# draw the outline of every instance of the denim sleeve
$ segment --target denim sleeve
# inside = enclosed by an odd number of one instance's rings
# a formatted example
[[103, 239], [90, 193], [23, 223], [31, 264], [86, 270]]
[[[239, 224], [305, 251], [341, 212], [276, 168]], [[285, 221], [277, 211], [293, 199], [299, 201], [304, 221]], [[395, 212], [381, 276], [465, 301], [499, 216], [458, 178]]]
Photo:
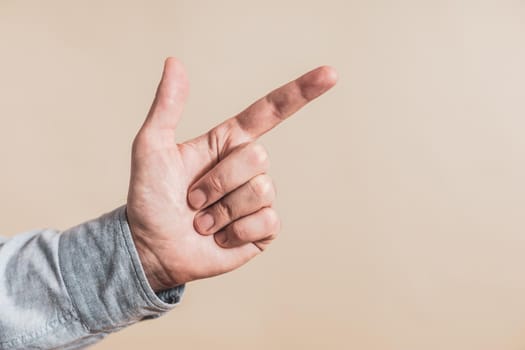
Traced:
[[148, 283], [132, 239], [126, 216], [125, 205], [98, 218], [61, 232], [49, 229], [31, 231], [17, 235], [9, 239], [0, 238], [0, 349], [76, 349], [83, 348], [102, 339], [108, 334], [140, 321], [159, 317], [179, 304], [185, 286], [178, 287], [156, 294]]

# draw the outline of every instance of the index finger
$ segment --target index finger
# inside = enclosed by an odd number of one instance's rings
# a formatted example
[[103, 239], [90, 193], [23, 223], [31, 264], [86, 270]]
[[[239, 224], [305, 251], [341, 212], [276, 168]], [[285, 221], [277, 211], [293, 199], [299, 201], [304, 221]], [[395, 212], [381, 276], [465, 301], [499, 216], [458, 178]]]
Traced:
[[[243, 111], [235, 116], [226, 120], [206, 133], [186, 143], [192, 144], [205, 159], [211, 162], [210, 166], [226, 156], [230, 152], [241, 144], [253, 141], [263, 134], [270, 130], [297, 111], [309, 102], [321, 95], [335, 85], [337, 78], [335, 70], [328, 66], [321, 66], [284, 85], [258, 100]], [[203, 173], [210, 168], [203, 169], [197, 168], [193, 170], [197, 173]]]
[[309, 102], [321, 95], [334, 86], [337, 80], [337, 76], [335, 71], [332, 67], [326, 66], [321, 66], [284, 85], [258, 100], [242, 112], [226, 121], [224, 123], [239, 127], [252, 140], [257, 138], [273, 128], [296, 112]]

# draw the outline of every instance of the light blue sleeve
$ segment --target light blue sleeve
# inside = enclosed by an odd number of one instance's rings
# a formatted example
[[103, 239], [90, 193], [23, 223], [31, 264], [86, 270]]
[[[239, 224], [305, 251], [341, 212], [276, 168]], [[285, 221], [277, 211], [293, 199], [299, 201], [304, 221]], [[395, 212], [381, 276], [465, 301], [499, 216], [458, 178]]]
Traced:
[[140, 321], [158, 317], [175, 307], [179, 302], [184, 290], [182, 286], [156, 294], [149, 285], [141, 265], [126, 218], [125, 205], [97, 218], [62, 232], [50, 229], [30, 231], [10, 238], [0, 238], [0, 349], [80, 349], [101, 340], [108, 334]]

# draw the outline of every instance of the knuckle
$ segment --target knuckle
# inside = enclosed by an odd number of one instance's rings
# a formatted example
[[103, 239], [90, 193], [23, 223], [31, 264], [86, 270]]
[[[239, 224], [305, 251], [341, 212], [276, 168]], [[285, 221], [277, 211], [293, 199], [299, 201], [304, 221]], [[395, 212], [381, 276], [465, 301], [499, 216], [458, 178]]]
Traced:
[[220, 201], [215, 204], [214, 209], [215, 213], [221, 220], [222, 221], [230, 221], [233, 217], [233, 213], [232, 209], [230, 205], [224, 201]]
[[269, 163], [269, 159], [268, 154], [265, 148], [260, 144], [256, 143], [252, 143], [249, 152], [249, 158], [252, 163], [257, 166], [261, 166], [264, 169], [268, 167]]
[[235, 238], [235, 240], [240, 241], [244, 241], [247, 234], [244, 226], [237, 221], [235, 221], [235, 222], [231, 224], [231, 232], [232, 234]]
[[207, 183], [210, 190], [215, 193], [223, 193], [224, 189], [224, 181], [220, 174], [212, 174], [208, 179]]
[[270, 208], [267, 208], [264, 213], [264, 225], [266, 229], [267, 232], [273, 232], [271, 233], [278, 231], [280, 226], [280, 220], [276, 211]]
[[264, 198], [272, 202], [275, 196], [275, 191], [274, 187], [273, 182], [270, 176], [266, 174], [260, 175], [254, 178], [250, 183], [250, 187], [253, 192], [256, 196]]
[[259, 242], [263, 244], [257, 245], [263, 250], [273, 241], [278, 237], [280, 229], [280, 221], [277, 221], [277, 224], [275, 228], [267, 233], [264, 237], [264, 238], [259, 241]]
[[212, 159], [216, 159], [218, 162], [224, 158], [224, 150], [226, 149], [225, 144], [229, 138], [229, 135], [231, 128], [226, 122], [215, 127], [207, 133], [207, 137], [208, 151]]
[[270, 114], [277, 119], [284, 119], [286, 116], [290, 106], [293, 101], [293, 94], [283, 90], [279, 90], [267, 95], [268, 106], [270, 110]]
[[265, 239], [266, 240], [271, 241], [275, 240], [278, 236], [280, 231], [280, 220], [277, 220], [276, 224], [273, 230], [267, 236]]

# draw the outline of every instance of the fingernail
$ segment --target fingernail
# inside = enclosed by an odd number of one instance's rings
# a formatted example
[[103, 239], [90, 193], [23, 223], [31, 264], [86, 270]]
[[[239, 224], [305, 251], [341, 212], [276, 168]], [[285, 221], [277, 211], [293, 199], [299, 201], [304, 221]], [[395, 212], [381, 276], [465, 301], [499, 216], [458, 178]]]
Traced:
[[188, 197], [189, 202], [192, 207], [196, 209], [200, 209], [204, 204], [206, 201], [206, 197], [205, 193], [201, 190], [199, 189], [198, 189], [191, 191]]
[[228, 239], [226, 233], [223, 231], [222, 231], [215, 234], [215, 239], [220, 245], [224, 245], [227, 241]]
[[196, 216], [196, 224], [198, 228], [205, 231], [209, 230], [213, 225], [214, 223], [214, 219], [212, 215], [208, 213], [204, 213], [203, 215], [202, 213]]

